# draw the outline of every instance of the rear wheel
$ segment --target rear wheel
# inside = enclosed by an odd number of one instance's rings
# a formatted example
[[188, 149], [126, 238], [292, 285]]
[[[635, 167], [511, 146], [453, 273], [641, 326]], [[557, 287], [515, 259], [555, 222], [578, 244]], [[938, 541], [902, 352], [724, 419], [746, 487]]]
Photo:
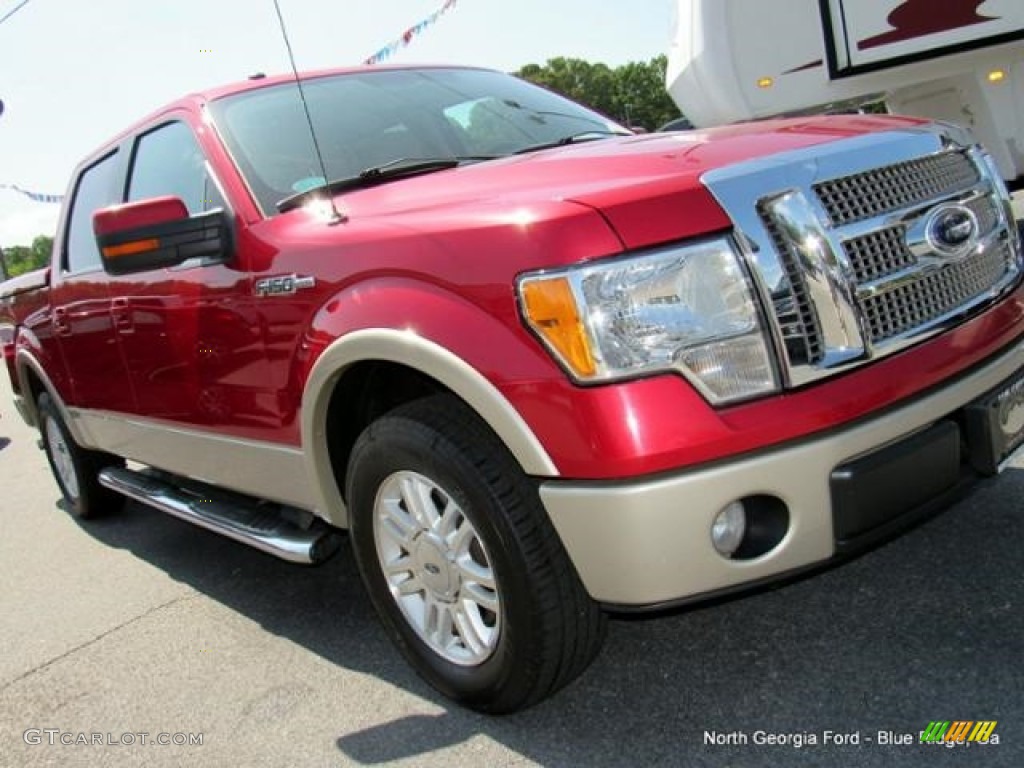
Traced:
[[535, 487], [493, 433], [459, 399], [440, 394], [404, 406], [375, 421], [356, 441], [349, 464], [347, 491], [355, 553], [371, 597], [390, 635], [420, 674], [439, 691], [472, 708], [493, 713], [512, 712], [540, 701], [579, 675], [597, 655], [604, 637], [605, 617], [585, 591], [542, 506]]
[[104, 513], [117, 511], [124, 505], [125, 497], [100, 485], [97, 474], [104, 468], [110, 466], [124, 466], [123, 459], [106, 453], [84, 449], [74, 441], [51, 397], [44, 392], [39, 398], [37, 407], [43, 447], [52, 471], [68, 509], [76, 518], [92, 518]]

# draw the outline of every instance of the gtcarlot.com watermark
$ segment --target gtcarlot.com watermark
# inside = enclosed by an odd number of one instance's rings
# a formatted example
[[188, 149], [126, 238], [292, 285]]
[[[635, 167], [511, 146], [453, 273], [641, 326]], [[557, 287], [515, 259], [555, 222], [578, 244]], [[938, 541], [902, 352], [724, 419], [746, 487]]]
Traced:
[[23, 740], [27, 745], [68, 746], [134, 746], [138, 745], [177, 746], [203, 746], [204, 733], [176, 732], [162, 732], [154, 733], [141, 731], [116, 733], [106, 732], [68, 731], [55, 728], [29, 728], [23, 732]]

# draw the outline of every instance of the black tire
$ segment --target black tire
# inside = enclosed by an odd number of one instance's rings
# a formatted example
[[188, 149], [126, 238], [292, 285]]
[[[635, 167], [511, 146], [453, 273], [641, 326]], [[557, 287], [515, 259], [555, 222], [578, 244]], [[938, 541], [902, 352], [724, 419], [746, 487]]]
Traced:
[[[472, 709], [493, 714], [510, 713], [535, 704], [570, 682], [586, 669], [602, 647], [607, 618], [585, 590], [540, 501], [536, 487], [489, 428], [455, 396], [437, 395], [402, 406], [373, 422], [357, 440], [349, 462], [346, 487], [354, 552], [371, 598], [390, 636], [420, 675], [440, 692]], [[376, 510], [379, 497], [384, 510], [395, 481], [411, 479], [425, 488], [433, 484], [439, 490], [426, 497], [437, 509], [458, 509], [478, 543], [471, 565], [489, 564], [500, 606], [492, 619], [486, 608], [477, 612], [493, 645], [485, 657], [457, 663], [432, 647], [406, 615], [418, 603], [439, 599], [428, 593], [430, 579], [436, 579], [431, 562], [421, 563], [419, 572], [410, 567], [408, 580], [419, 578], [424, 588], [411, 609], [401, 607], [383, 568], [377, 539], [392, 539], [392, 533], [377, 534], [378, 520], [389, 516]], [[477, 588], [451, 561], [450, 571], [462, 573], [447, 599], [454, 605], [476, 607], [468, 590]], [[471, 655], [464, 637], [475, 633], [458, 631], [449, 652]], [[409, 555], [409, 563], [423, 557], [424, 546], [416, 546], [417, 556]], [[417, 533], [417, 543], [432, 534], [424, 528]], [[380, 546], [404, 549], [390, 541]]]
[[111, 466], [124, 466], [124, 460], [114, 455], [82, 448], [75, 442], [51, 397], [44, 392], [38, 399], [37, 408], [44, 452], [68, 510], [75, 518], [88, 519], [120, 510], [124, 506], [125, 496], [99, 485], [98, 474], [103, 468]]

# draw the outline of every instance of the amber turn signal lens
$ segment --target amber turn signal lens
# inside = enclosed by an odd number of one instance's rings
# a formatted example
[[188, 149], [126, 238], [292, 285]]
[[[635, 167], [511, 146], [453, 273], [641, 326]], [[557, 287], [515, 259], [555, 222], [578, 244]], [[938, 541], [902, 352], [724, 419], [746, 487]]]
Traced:
[[156, 250], [160, 247], [160, 243], [159, 239], [153, 238], [127, 242], [119, 245], [104, 247], [103, 252], [104, 257], [109, 258], [116, 258], [122, 256], [131, 255]]
[[534, 279], [522, 285], [524, 312], [529, 323], [561, 357], [579, 378], [590, 378], [596, 373], [596, 366], [578, 310], [569, 280], [565, 277]]

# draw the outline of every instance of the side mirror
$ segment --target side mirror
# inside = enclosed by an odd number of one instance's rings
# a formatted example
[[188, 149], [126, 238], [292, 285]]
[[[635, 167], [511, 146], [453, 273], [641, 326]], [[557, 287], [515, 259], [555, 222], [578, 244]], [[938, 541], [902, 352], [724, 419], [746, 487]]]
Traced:
[[184, 203], [180, 198], [168, 196], [149, 199], [113, 206], [96, 211], [93, 216], [93, 228], [105, 271], [114, 275], [119, 275], [176, 266], [188, 260], [198, 258], [218, 262], [225, 261], [229, 254], [229, 229], [225, 212], [220, 209], [190, 216]]

